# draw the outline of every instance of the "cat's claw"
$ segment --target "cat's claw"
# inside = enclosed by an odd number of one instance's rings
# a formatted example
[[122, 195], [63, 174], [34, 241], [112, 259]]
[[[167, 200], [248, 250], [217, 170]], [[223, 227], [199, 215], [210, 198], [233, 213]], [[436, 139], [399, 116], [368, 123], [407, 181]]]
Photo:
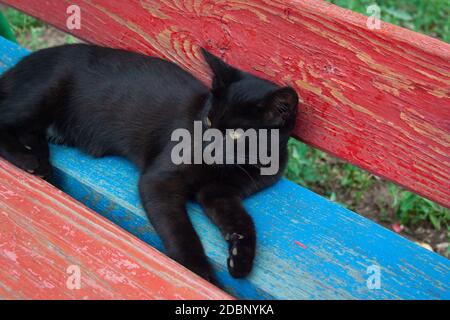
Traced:
[[39, 159], [33, 155], [22, 155], [17, 158], [15, 162], [13, 162], [15, 165], [29, 173], [37, 176], [43, 179], [47, 180], [51, 177], [52, 173], [52, 168], [50, 164], [47, 160]]
[[225, 240], [230, 241], [234, 241], [244, 239], [244, 236], [240, 234], [236, 233], [231, 233], [233, 234], [226, 234], [225, 236]]

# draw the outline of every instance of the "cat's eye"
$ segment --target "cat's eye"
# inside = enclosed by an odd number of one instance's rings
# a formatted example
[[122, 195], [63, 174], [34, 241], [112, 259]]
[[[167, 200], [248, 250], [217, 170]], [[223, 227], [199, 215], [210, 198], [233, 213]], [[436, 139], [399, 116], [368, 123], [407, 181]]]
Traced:
[[238, 140], [242, 135], [242, 134], [238, 132], [233, 130], [234, 131], [230, 131], [229, 135], [231, 139], [236, 140]]

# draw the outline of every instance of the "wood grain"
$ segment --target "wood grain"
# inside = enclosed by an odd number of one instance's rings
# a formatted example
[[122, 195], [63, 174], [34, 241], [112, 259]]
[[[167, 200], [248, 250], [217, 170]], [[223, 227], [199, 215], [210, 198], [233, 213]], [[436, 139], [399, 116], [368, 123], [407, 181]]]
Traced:
[[[16, 168], [0, 159], [0, 299], [231, 299], [231, 297], [99, 215], [88, 209], [51, 185]], [[69, 289], [66, 284], [73, 271], [67, 272], [68, 268], [73, 265], [79, 267], [81, 278], [81, 289]]]
[[213, 1], [195, 0], [95, 0], [46, 0], [2, 0], [1, 2], [11, 5], [54, 25], [66, 30], [66, 8], [73, 3], [81, 6], [82, 30], [70, 30], [74, 35], [92, 42], [113, 47], [119, 47], [164, 57], [181, 64], [205, 81], [209, 79], [207, 68], [200, 58], [198, 47], [203, 46], [222, 57], [230, 63], [253, 73], [296, 88], [303, 100], [295, 136], [352, 163], [406, 187], [445, 206], [450, 207], [450, 45], [428, 37], [385, 23], [380, 30], [371, 31], [366, 26], [366, 17], [317, 0], [294, 1], [240, 0]]
[[[226, 241], [197, 204], [188, 203], [188, 212], [195, 228], [198, 233], [221, 286], [229, 293], [238, 298], [249, 299], [450, 299], [450, 260], [431, 252], [367, 219], [302, 187], [284, 179], [276, 185], [247, 199], [244, 204], [255, 223], [258, 242], [253, 271], [246, 279], [234, 279], [229, 275], [226, 264], [228, 250]], [[55, 184], [64, 191], [123, 228], [157, 249], [165, 252], [160, 238], [149, 222], [141, 205], [138, 190], [138, 171], [132, 164], [119, 157], [110, 157], [94, 159], [73, 148], [51, 146], [52, 165], [56, 173]], [[369, 278], [368, 267], [376, 265], [381, 269], [381, 288], [376, 290], [368, 289], [367, 282]]]
[[[237, 280], [232, 278], [226, 268], [227, 246], [219, 231], [202, 212], [197, 204], [188, 204], [188, 211], [222, 286], [234, 296], [247, 299], [450, 299], [450, 260], [428, 251], [390, 231], [306, 189], [284, 179], [276, 185], [246, 200], [245, 205], [255, 222], [258, 238], [257, 252], [254, 269], [249, 278]], [[123, 228], [159, 250], [164, 251], [161, 241], [146, 217], [139, 198], [137, 189], [138, 173], [132, 164], [119, 157], [92, 158], [75, 149], [51, 145], [51, 160], [55, 173], [54, 183], [61, 189]], [[29, 52], [0, 37], [0, 72], [4, 71]], [[367, 268], [374, 265], [381, 269], [381, 288], [373, 291], [367, 287], [368, 276]]]

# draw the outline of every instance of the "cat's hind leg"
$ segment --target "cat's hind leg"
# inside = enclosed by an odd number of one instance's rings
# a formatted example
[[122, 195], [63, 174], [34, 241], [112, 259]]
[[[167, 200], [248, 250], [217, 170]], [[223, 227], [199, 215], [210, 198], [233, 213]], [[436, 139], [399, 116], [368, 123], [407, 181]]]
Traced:
[[45, 135], [36, 133], [26, 132], [20, 133], [18, 134], [10, 130], [0, 130], [0, 156], [21, 169], [46, 179], [50, 178], [52, 171], [49, 161], [49, 156], [48, 145], [45, 139]]
[[49, 151], [49, 147], [46, 135], [43, 131], [36, 131], [32, 132], [31, 131], [27, 132], [22, 132], [17, 135], [18, 139], [22, 145], [34, 155], [39, 161], [39, 166], [33, 173], [45, 179], [49, 179], [52, 174], [52, 168], [49, 159], [50, 154]]
[[41, 79], [34, 74], [30, 64], [22, 63], [5, 73], [0, 79], [0, 156], [24, 170], [47, 179], [51, 174], [51, 167], [49, 163], [49, 152], [45, 134], [45, 130], [53, 120], [55, 107], [63, 104], [64, 100], [59, 99], [59, 94], [53, 94], [54, 91], [58, 91], [56, 82], [50, 77]]
[[9, 131], [5, 130], [0, 130], [0, 157], [1, 157], [15, 165], [20, 168], [33, 174], [39, 166], [39, 161], [37, 157], [29, 150], [23, 145], [19, 141], [16, 136]]

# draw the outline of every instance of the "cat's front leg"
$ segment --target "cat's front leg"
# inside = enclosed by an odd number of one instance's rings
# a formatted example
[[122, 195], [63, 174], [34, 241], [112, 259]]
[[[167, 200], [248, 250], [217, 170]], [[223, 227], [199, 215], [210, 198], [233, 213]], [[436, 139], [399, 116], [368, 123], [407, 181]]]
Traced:
[[214, 184], [203, 187], [197, 194], [197, 200], [203, 208], [205, 212], [219, 228], [229, 245], [228, 269], [231, 275], [236, 278], [241, 278], [246, 276], [251, 272], [255, 255], [256, 243], [256, 234], [254, 224], [251, 218], [243, 206], [241, 198], [238, 190], [232, 187]]
[[141, 199], [148, 217], [158, 234], [161, 238], [169, 256], [173, 259], [210, 282], [214, 281], [211, 268], [207, 260], [203, 247], [197, 234], [195, 231], [186, 211], [186, 207], [187, 198], [183, 180], [176, 172], [165, 172], [158, 170], [154, 170], [148, 169], [140, 178], [139, 188]]

